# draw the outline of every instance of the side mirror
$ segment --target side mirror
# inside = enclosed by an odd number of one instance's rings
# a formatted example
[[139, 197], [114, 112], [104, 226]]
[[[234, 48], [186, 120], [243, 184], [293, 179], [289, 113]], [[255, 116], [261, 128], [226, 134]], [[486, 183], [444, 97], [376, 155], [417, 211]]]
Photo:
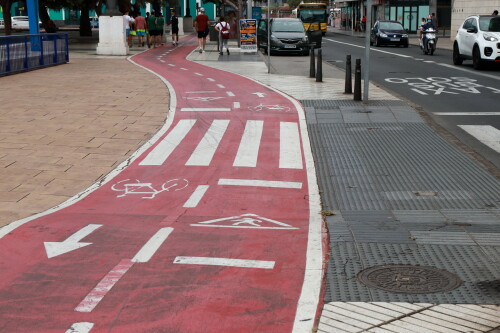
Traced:
[[469, 33], [477, 33], [477, 29], [475, 28], [468, 28], [467, 31]]

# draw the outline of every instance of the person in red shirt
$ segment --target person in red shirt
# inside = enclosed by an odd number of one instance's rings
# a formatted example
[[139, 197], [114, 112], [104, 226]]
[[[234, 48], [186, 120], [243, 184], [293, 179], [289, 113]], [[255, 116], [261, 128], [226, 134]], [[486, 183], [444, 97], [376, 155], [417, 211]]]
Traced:
[[205, 9], [203, 7], [199, 10], [200, 12], [196, 17], [194, 21], [194, 25], [196, 29], [198, 37], [199, 52], [202, 53], [206, 52], [205, 51], [206, 43], [206, 39], [208, 28], [209, 20], [208, 16], [204, 13]]

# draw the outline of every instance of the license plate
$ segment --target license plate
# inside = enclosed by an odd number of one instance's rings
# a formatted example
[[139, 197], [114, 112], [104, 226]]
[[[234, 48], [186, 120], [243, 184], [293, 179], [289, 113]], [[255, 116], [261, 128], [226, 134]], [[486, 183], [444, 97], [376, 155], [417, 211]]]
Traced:
[[391, 38], [390, 41], [400, 41], [400, 39], [398, 38]]
[[292, 49], [293, 47], [293, 49], [296, 48], [296, 45], [291, 45], [287, 44], [283, 47], [286, 48]]

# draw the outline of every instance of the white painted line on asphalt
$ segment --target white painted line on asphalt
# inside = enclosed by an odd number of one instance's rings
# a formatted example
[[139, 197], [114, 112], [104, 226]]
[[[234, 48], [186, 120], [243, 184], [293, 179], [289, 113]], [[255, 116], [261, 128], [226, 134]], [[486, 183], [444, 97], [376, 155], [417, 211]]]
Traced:
[[188, 208], [196, 208], [199, 203], [208, 189], [210, 185], [199, 185], [192, 194], [189, 198], [184, 204], [183, 207]]
[[234, 109], [240, 108], [240, 102], [234, 102], [233, 104], [233, 108], [236, 108]]
[[93, 244], [86, 242], [81, 242], [79, 241], [86, 237], [94, 231], [102, 226], [101, 224], [89, 224], [76, 232], [63, 241], [61, 242], [44, 242], [44, 246], [49, 259], [86, 246]]
[[497, 152], [500, 153], [500, 130], [492, 126], [488, 125], [460, 125], [458, 126], [468, 133], [473, 136], [481, 142]]
[[302, 158], [300, 138], [298, 124], [293, 122], [280, 122], [280, 149], [279, 164], [279, 168], [302, 169], [303, 167], [302, 162]]
[[95, 323], [87, 322], [76, 322], [78, 323], [73, 323], [70, 327], [65, 333], [88, 333], [93, 328], [94, 324]]
[[439, 65], [445, 67], [451, 68], [451, 69], [465, 72], [469, 73], [469, 74], [481, 76], [498, 80], [500, 80], [500, 76], [496, 76], [479, 72], [472, 69], [464, 68], [466, 67], [457, 66], [449, 64], [443, 63], [436, 63], [436, 65]]
[[206, 79], [212, 82], [215, 82], [215, 79], [211, 78], [208, 78]]
[[165, 63], [165, 61], [164, 60], [160, 60], [160, 62]]
[[130, 259], [122, 259], [120, 263], [113, 268], [97, 285], [81, 302], [75, 309], [75, 311], [80, 312], [91, 312], [98, 304], [104, 297], [121, 278], [134, 264]]
[[278, 229], [289, 230], [296, 230], [300, 228], [292, 227], [267, 227], [245, 226], [241, 226], [221, 225], [216, 225], [196, 224], [191, 224], [191, 226], [209, 227], [226, 228], [234, 228], [253, 229], [261, 229], [274, 230]]
[[229, 120], [214, 120], [202, 139], [199, 143], [194, 151], [188, 160], [185, 165], [194, 166], [207, 166], [209, 165], [229, 124]]
[[177, 124], [171, 132], [138, 164], [141, 165], [162, 165], [169, 156], [180, 143], [191, 129], [197, 121], [194, 119], [181, 119]]
[[[405, 58], [413, 58], [413, 56], [409, 56], [391, 52], [381, 50], [373, 48], [370, 48], [370, 51], [372, 51], [389, 54]], [[364, 44], [363, 46], [350, 43], [342, 42], [334, 40], [328, 38], [324, 38], [324, 40], [330, 41], [330, 42], [342, 44], [364, 49], [365, 48]]]
[[302, 189], [302, 182], [296, 182], [274, 181], [259, 180], [249, 179], [228, 179], [222, 178], [218, 180], [218, 185], [242, 186], [259, 187], [281, 188]]
[[196, 71], [194, 74], [199, 76], [203, 76], [204, 75], [200, 73], [196, 73]]
[[500, 112], [447, 112], [434, 112], [435, 115], [446, 116], [500, 116]]
[[187, 91], [184, 93], [188, 94], [192, 94], [190, 93], [196, 94], [211, 93], [216, 93], [216, 91]]
[[275, 261], [250, 260], [238, 259], [223, 258], [203, 257], [195, 257], [179, 256], [175, 258], [174, 263], [179, 264], [209, 265], [218, 266], [223, 266], [245, 268], [274, 269]]
[[222, 89], [226, 88], [225, 87], [225, 86], [221, 84], [217, 84], [218, 87]]
[[187, 112], [212, 112], [210, 111], [224, 112], [231, 111], [231, 109], [229, 108], [181, 108], [180, 111]]
[[131, 260], [133, 262], [141, 263], [145, 263], [149, 261], [159, 248], [164, 242], [174, 229], [169, 227], [160, 229], [156, 232]]
[[248, 120], [245, 127], [236, 156], [234, 161], [233, 166], [238, 167], [256, 167], [257, 163], [259, 149], [263, 130], [263, 120]]
[[434, 61], [430, 61], [426, 60], [428, 61], [424, 61], [424, 63], [437, 63]]
[[175, 67], [177, 66], [173, 64], [168, 64], [168, 66]]
[[189, 69], [185, 68], [181, 68], [179, 69], [187, 71]]
[[227, 95], [231, 97], [234, 97], [236, 95], [232, 92], [229, 91], [225, 93], [227, 94]]

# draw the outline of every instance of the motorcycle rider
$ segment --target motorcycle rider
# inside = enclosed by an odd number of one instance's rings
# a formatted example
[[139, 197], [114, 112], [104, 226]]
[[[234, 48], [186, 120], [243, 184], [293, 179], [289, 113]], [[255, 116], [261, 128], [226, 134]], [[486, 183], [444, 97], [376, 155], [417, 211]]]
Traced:
[[427, 46], [426, 34], [425, 32], [430, 29], [436, 30], [436, 28], [434, 24], [433, 23], [431, 18], [428, 18], [426, 23], [423, 25], [422, 26], [422, 44], [424, 48], [424, 50]]

